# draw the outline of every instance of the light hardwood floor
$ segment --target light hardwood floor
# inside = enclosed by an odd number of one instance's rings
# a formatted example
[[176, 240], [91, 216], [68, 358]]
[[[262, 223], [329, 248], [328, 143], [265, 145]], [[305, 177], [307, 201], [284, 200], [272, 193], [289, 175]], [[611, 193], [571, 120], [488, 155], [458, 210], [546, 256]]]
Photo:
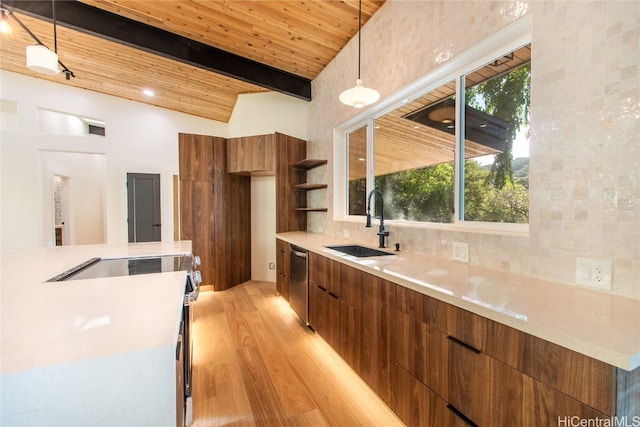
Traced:
[[194, 355], [193, 379], [194, 407], [194, 427], [225, 426], [360, 426], [391, 427], [404, 425], [356, 374], [320, 337], [304, 327], [284, 299], [275, 295], [275, 283], [251, 281], [225, 291], [217, 292], [202, 292], [193, 307]]

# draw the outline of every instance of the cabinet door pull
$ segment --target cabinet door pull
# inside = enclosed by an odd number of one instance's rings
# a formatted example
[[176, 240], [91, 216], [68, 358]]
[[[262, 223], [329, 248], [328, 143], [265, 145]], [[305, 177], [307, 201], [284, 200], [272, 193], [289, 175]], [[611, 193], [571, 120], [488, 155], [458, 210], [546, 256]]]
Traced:
[[335, 294], [333, 292], [329, 292], [329, 295], [335, 299], [336, 299], [340, 298]]
[[317, 285], [317, 286], [322, 292], [326, 292], [327, 290], [326, 288], [320, 285]]
[[447, 339], [454, 343], [455, 343], [475, 353], [475, 354], [479, 354], [482, 352], [481, 351], [451, 336], [447, 336]]
[[478, 427], [478, 425], [476, 424], [451, 404], [448, 404], [447, 407], [454, 415], [460, 419], [465, 423], [472, 427]]

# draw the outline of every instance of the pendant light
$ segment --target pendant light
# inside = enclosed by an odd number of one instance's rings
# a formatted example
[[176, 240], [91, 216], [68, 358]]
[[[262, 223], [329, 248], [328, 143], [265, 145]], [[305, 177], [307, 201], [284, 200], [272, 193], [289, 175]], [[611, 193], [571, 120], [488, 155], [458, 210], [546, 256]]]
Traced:
[[365, 87], [361, 79], [361, 24], [362, 4], [362, 0], [359, 0], [358, 29], [358, 76], [355, 86], [342, 92], [339, 97], [340, 102], [355, 108], [360, 108], [375, 103], [380, 98], [380, 94], [374, 89]]
[[58, 63], [58, 58], [57, 54], [41, 44], [31, 45], [26, 47], [26, 64], [29, 69], [35, 72], [47, 75], [55, 75], [59, 74]]
[[26, 53], [27, 67], [33, 71], [36, 72], [47, 75], [55, 75], [59, 74], [57, 48], [56, 16], [55, 9], [55, 0], [52, 0], [52, 13], [53, 23], [54, 45], [54, 51], [49, 50], [48, 48], [41, 43], [26, 47]]
[[28, 68], [33, 71], [41, 74], [50, 75], [56, 75], [60, 73], [59, 64], [67, 80], [70, 80], [70, 77], [75, 77], [74, 73], [70, 70], [58, 59], [57, 50], [57, 25], [56, 17], [55, 0], [52, 0], [52, 14], [53, 24], [54, 50], [52, 51], [46, 47], [34, 33], [8, 8], [3, 5], [0, 9], [4, 22], [9, 15], [32, 37], [36, 44], [26, 47], [26, 63]]

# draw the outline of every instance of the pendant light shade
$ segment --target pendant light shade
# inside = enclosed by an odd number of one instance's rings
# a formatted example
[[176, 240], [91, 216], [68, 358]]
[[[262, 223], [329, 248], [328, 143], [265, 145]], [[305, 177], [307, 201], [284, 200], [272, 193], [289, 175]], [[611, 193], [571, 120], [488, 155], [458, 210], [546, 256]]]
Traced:
[[357, 79], [355, 86], [342, 92], [339, 97], [340, 102], [355, 108], [360, 108], [375, 103], [380, 98], [380, 94], [376, 90], [363, 86], [362, 79]]
[[56, 75], [59, 73], [58, 64], [58, 57], [56, 53], [50, 50], [43, 45], [37, 44], [39, 45], [31, 45], [26, 48], [26, 53], [27, 67], [32, 71], [48, 75]]
[[380, 98], [380, 94], [375, 89], [364, 87], [360, 74], [361, 68], [361, 24], [362, 0], [359, 1], [358, 28], [358, 76], [355, 86], [342, 92], [339, 97], [340, 102], [355, 108], [360, 108], [375, 103]]

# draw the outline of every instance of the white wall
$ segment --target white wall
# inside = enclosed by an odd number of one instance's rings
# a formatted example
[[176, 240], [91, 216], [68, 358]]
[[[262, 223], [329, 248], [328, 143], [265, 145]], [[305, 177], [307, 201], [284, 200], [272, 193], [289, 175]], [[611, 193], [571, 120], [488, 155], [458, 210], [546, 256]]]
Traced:
[[282, 94], [274, 92], [266, 92], [254, 94], [244, 94], [239, 96], [228, 124], [228, 138], [236, 137], [267, 134], [278, 132], [302, 139], [307, 140], [307, 122], [308, 102]]
[[[17, 102], [17, 130], [2, 130], [1, 157], [1, 235], [2, 248], [22, 248], [37, 247], [44, 243], [42, 170], [39, 164], [39, 150], [79, 153], [104, 153], [106, 160], [106, 242], [111, 243], [127, 243], [126, 172], [155, 173], [161, 174], [162, 241], [173, 240], [172, 176], [178, 173], [178, 132], [226, 136], [226, 124], [150, 106], [72, 87], [64, 83], [53, 83], [1, 70], [0, 98]], [[44, 134], [39, 131], [38, 108], [104, 120], [106, 124], [106, 137]]]

